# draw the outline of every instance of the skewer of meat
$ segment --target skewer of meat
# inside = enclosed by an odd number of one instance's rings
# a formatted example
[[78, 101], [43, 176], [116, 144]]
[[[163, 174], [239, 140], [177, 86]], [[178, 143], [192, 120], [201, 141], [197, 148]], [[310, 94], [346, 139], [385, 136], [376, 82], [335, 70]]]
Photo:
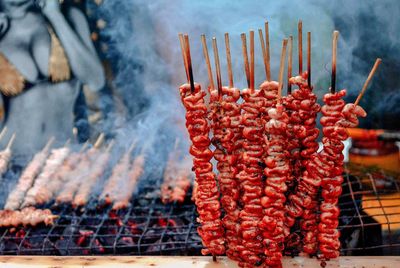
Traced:
[[49, 182], [46, 187], [42, 188], [40, 192], [40, 196], [42, 196], [42, 204], [49, 203], [52, 199], [59, 191], [64, 184], [70, 172], [75, 169], [79, 162], [82, 157], [82, 155], [88, 145], [87, 141], [81, 148], [79, 152], [73, 152], [68, 155], [60, 167], [53, 173], [52, 178]]
[[264, 249], [262, 238], [262, 232], [259, 225], [263, 217], [263, 207], [261, 203], [261, 199], [263, 195], [264, 184], [262, 167], [264, 151], [262, 109], [267, 106], [267, 101], [264, 88], [254, 89], [254, 32], [250, 30], [250, 67], [248, 62], [246, 35], [242, 33], [242, 46], [245, 65], [245, 69], [248, 82], [248, 87], [242, 91], [242, 97], [244, 101], [241, 106], [242, 110], [242, 118], [243, 130], [242, 134], [244, 139], [242, 146], [242, 155], [239, 160], [242, 169], [237, 176], [242, 194], [240, 198], [242, 206], [239, 214], [240, 222], [240, 231], [242, 234], [242, 248], [240, 254], [242, 261], [239, 266], [254, 266], [263, 264]]
[[[164, 204], [167, 204], [173, 202], [171, 199], [175, 180], [178, 175], [178, 164], [177, 162], [179, 161], [178, 152], [176, 148], [173, 148], [175, 149], [169, 154], [168, 159], [166, 165], [164, 169], [163, 180], [163, 182], [161, 186], [160, 196], [161, 200]], [[176, 147], [176, 143], [175, 142], [175, 147]]]
[[110, 201], [112, 201], [113, 205], [112, 209], [117, 210], [125, 208], [129, 206], [132, 195], [135, 192], [138, 182], [144, 171], [144, 166], [145, 158], [143, 153], [142, 153], [136, 157], [133, 162], [128, 173], [128, 180], [114, 195], [114, 199]]
[[285, 238], [284, 229], [284, 217], [285, 219], [284, 205], [286, 200], [285, 193], [287, 189], [286, 183], [290, 173], [290, 168], [287, 147], [287, 126], [289, 119], [282, 101], [281, 94], [283, 83], [284, 62], [286, 54], [287, 38], [283, 42], [280, 64], [278, 95], [277, 104], [268, 110], [268, 114], [269, 120], [265, 123], [266, 140], [267, 146], [265, 161], [266, 167], [264, 170], [264, 174], [267, 178], [264, 191], [265, 195], [262, 199], [261, 203], [264, 208], [264, 216], [259, 224], [263, 232], [263, 242], [265, 246], [264, 254], [266, 255], [265, 264], [269, 267], [282, 267], [281, 261], [284, 248], [284, 242]]
[[[299, 75], [289, 79], [289, 84], [298, 86], [291, 94], [285, 98], [285, 104], [290, 110], [290, 116], [289, 121], [292, 128], [290, 134], [290, 140], [296, 140], [296, 144], [297, 148], [293, 148], [289, 141], [289, 149], [297, 151], [291, 153], [292, 161], [292, 176], [298, 178], [304, 173], [312, 155], [316, 153], [318, 149], [317, 139], [319, 134], [319, 130], [316, 126], [316, 121], [317, 115], [320, 110], [320, 106], [317, 102], [317, 96], [312, 92], [313, 88], [310, 83], [311, 69], [311, 33], [309, 32], [307, 36], [308, 44], [307, 54], [308, 70]], [[303, 251], [311, 255], [316, 253], [317, 249], [317, 218], [318, 202], [316, 192], [318, 188], [315, 188], [314, 194], [308, 196], [312, 198], [309, 207], [304, 209], [301, 216], [301, 220], [300, 224], [302, 232], [304, 245], [303, 246]], [[299, 197], [303, 193], [306, 182], [304, 180], [289, 196], [289, 201], [295, 196]], [[295, 218], [289, 217], [290, 220], [286, 222], [287, 234], [289, 233], [289, 229], [294, 223]], [[294, 182], [299, 183], [299, 178]], [[313, 188], [309, 184], [308, 189]], [[299, 31], [299, 36], [302, 34]]]
[[47, 200], [47, 190], [50, 183], [54, 178], [54, 174], [59, 168], [70, 153], [70, 149], [68, 145], [70, 141], [67, 141], [66, 146], [52, 150], [50, 156], [46, 161], [43, 169], [36, 179], [32, 187], [28, 191], [23, 202], [21, 208], [26, 207], [44, 204]]
[[[191, 181], [192, 173], [186, 168], [181, 167], [178, 171], [178, 172], [173, 182], [169, 183], [168, 188], [170, 191], [167, 198], [163, 198], [162, 201], [165, 204], [174, 202], [183, 203], [185, 199], [187, 192], [189, 189], [191, 185]], [[164, 197], [167, 195], [163, 195]]]
[[128, 175], [131, 159], [131, 155], [136, 143], [134, 140], [129, 148], [114, 167], [111, 175], [106, 182], [103, 188], [103, 190], [99, 197], [100, 201], [106, 204], [111, 204], [115, 199], [115, 195], [123, 186], [124, 188], [123, 182]]
[[[285, 208], [286, 212], [285, 232], [287, 237], [287, 242], [297, 247], [300, 242], [298, 235], [294, 233], [290, 233], [290, 229], [295, 223], [297, 218], [302, 217], [300, 225], [304, 239], [303, 251], [309, 254], [315, 254], [317, 249], [317, 234], [315, 233], [317, 229], [317, 214], [318, 203], [317, 196], [320, 180], [313, 180], [305, 170], [313, 154], [315, 154], [318, 148], [318, 144], [316, 141], [320, 131], [316, 128], [316, 120], [317, 114], [320, 110], [320, 106], [316, 103], [317, 97], [312, 91], [310, 76], [311, 76], [311, 34], [308, 32], [307, 67], [308, 71], [302, 72], [302, 65], [299, 64], [299, 75], [289, 79], [289, 89], [291, 92], [291, 86], [295, 84], [298, 88], [294, 90], [291, 94], [284, 98], [284, 103], [290, 115], [289, 120], [288, 131], [289, 139], [288, 148], [290, 152], [291, 162], [291, 177], [294, 178], [289, 194], [287, 203]], [[299, 61], [302, 60], [302, 24], [300, 20], [299, 25]]]
[[51, 146], [54, 141], [54, 138], [50, 138], [50, 139], [43, 149], [34, 156], [34, 157], [22, 173], [18, 181], [18, 183], [14, 189], [9, 195], [6, 202], [5, 207], [6, 210], [15, 210], [19, 208], [21, 204], [24, 200], [24, 196], [28, 190], [32, 186], [37, 175], [41, 172], [42, 168], [46, 161]]
[[0, 175], [4, 174], [7, 171], [9, 163], [11, 159], [12, 154], [12, 150], [11, 149], [16, 137], [15, 132], [11, 137], [9, 141], [9, 142], [4, 150], [0, 152]]
[[[309, 31], [307, 35], [308, 53], [307, 52], [308, 65], [307, 78], [302, 82], [304, 86], [298, 85], [300, 89], [298, 93], [302, 94], [303, 92], [305, 98], [300, 104], [300, 114], [305, 131], [305, 137], [301, 139], [301, 145], [302, 145], [300, 158], [301, 162], [301, 172], [304, 172], [313, 155], [316, 153], [319, 147], [317, 140], [319, 133], [316, 123], [317, 115], [321, 108], [317, 101], [317, 96], [312, 91], [311, 80], [311, 34]], [[316, 195], [312, 201], [309, 208], [305, 209], [301, 218], [300, 225], [302, 231], [303, 241], [303, 252], [312, 255], [316, 254], [318, 249], [318, 241], [317, 237], [318, 233], [318, 198]]]
[[205, 104], [204, 98], [206, 94], [201, 89], [200, 85], [194, 83], [191, 64], [190, 52], [188, 36], [186, 34], [183, 39], [181, 35], [181, 40], [182, 53], [188, 82], [179, 88], [181, 100], [186, 110], [186, 125], [192, 144], [190, 148], [190, 152], [193, 157], [193, 168], [196, 175], [197, 189], [195, 199], [196, 204], [199, 215], [198, 220], [200, 224], [198, 232], [202, 239], [205, 249], [202, 250], [202, 254], [206, 255], [211, 254], [215, 256], [224, 254], [225, 250], [224, 241], [224, 232], [221, 220], [221, 215], [219, 197], [219, 192], [213, 171], [213, 167], [210, 161], [213, 156], [213, 152], [209, 149], [210, 141], [208, 136], [210, 128], [207, 121], [207, 108]]
[[26, 207], [20, 210], [0, 210], [0, 227], [17, 227], [21, 225], [25, 227], [30, 226], [36, 226], [39, 224], [43, 223], [46, 225], [52, 225], [54, 221], [58, 216], [52, 214], [52, 212], [48, 209], [43, 210], [41, 209], [37, 209], [33, 207]]
[[56, 204], [71, 203], [82, 181], [85, 180], [89, 173], [93, 164], [97, 158], [99, 154], [99, 148], [104, 140], [104, 134], [101, 134], [97, 140], [94, 146], [85, 152], [81, 158], [79, 163], [73, 171], [68, 174], [66, 180], [65, 178], [65, 183], [61, 190], [57, 195], [56, 200]]
[[4, 126], [0, 133], [0, 140], [2, 140], [5, 135], [6, 134], [8, 129], [6, 125], [5, 128]]
[[[225, 227], [226, 253], [228, 257], [241, 262], [240, 251], [241, 244], [239, 214], [240, 210], [238, 205], [239, 197], [239, 182], [236, 177], [238, 173], [237, 161], [241, 145], [242, 129], [240, 128], [241, 116], [241, 107], [237, 102], [240, 97], [240, 90], [234, 87], [233, 82], [233, 77], [230, 53], [229, 36], [226, 32], [225, 41], [228, 67], [229, 87], [222, 87], [221, 75], [217, 44], [216, 39], [213, 37], [213, 45], [216, 67], [218, 89], [210, 90], [211, 96], [210, 100], [213, 113], [211, 114], [212, 120], [212, 128], [214, 135], [212, 141], [216, 148], [214, 152], [214, 157], [217, 161], [217, 167], [219, 174], [217, 178], [219, 185], [221, 196], [221, 204], [225, 214], [222, 220], [223, 226]], [[212, 74], [208, 53], [204, 35], [202, 35], [204, 52], [210, 74]], [[212, 81], [212, 75], [208, 78]]]
[[[296, 90], [292, 95], [292, 84], [299, 84], [293, 81], [292, 72], [292, 60], [293, 40], [293, 36], [289, 36], [289, 41], [288, 69], [288, 94], [282, 98], [285, 109], [289, 117], [289, 121], [287, 125], [288, 143], [287, 147], [289, 154], [289, 159], [291, 168], [291, 172], [287, 182], [288, 186], [288, 192], [295, 192], [295, 186], [297, 185], [301, 172], [300, 157], [301, 143], [300, 139], [305, 138], [305, 130], [302, 124], [302, 119], [301, 119], [299, 110], [301, 101], [305, 98], [300, 94], [301, 98], [296, 98], [299, 94], [296, 94]], [[297, 79], [303, 77], [299, 75]], [[303, 78], [299, 81], [303, 82]], [[301, 75], [306, 75], [306, 72]], [[305, 84], [301, 83], [302, 87]]]
[[[339, 222], [339, 215], [338, 198], [342, 192], [343, 172], [343, 159], [344, 157], [342, 153], [344, 146], [342, 142], [348, 138], [346, 127], [356, 127], [358, 124], [358, 116], [365, 117], [366, 113], [358, 104], [368, 85], [373, 75], [376, 71], [382, 59], [377, 59], [359, 96], [354, 104], [345, 104], [342, 98], [346, 95], [346, 89], [335, 93], [334, 83], [332, 84], [330, 93], [324, 95], [324, 101], [325, 105], [322, 108], [322, 114], [321, 123], [323, 127], [323, 150], [320, 155], [329, 160], [332, 164], [329, 169], [329, 174], [322, 179], [322, 196], [323, 200], [319, 210], [321, 210], [318, 236], [319, 246], [323, 259], [328, 260], [339, 256], [340, 243], [339, 239], [340, 233], [337, 229]], [[332, 76], [336, 75], [336, 61], [334, 57]], [[332, 81], [336, 78], [333, 77]]]
[[88, 176], [81, 183], [72, 203], [74, 207], [82, 206], [86, 205], [89, 200], [92, 190], [95, 185], [100, 179], [104, 173], [107, 168], [111, 155], [110, 153], [114, 143], [114, 141], [111, 141], [107, 148], [96, 160]]
[[176, 202], [180, 203], [184, 201], [186, 194], [189, 189], [191, 184], [190, 174], [190, 168], [188, 168], [189, 158], [185, 157], [182, 162], [179, 163], [178, 151], [176, 149], [170, 153], [168, 159], [164, 172], [163, 178], [163, 182], [160, 193], [161, 201], [165, 204]]

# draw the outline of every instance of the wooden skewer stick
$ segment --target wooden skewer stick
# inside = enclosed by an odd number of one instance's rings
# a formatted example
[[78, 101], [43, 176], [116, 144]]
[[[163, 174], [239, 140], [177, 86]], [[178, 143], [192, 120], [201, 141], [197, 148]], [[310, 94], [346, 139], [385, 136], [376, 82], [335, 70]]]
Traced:
[[192, 95], [194, 93], [195, 89], [193, 74], [191, 59], [190, 48], [189, 37], [186, 33], [184, 36], [185, 46], [185, 50], [186, 58], [188, 69], [190, 83], [191, 91]]
[[180, 44], [182, 55], [183, 60], [184, 64], [185, 71], [187, 79], [188, 84], [189, 82], [189, 76], [187, 62], [186, 60], [185, 49], [183, 35], [181, 32], [179, 35]]
[[11, 149], [16, 137], [16, 133], [13, 133], [7, 145], [6, 150], [11, 150]]
[[209, 55], [207, 45], [206, 38], [204, 34], [202, 34], [201, 37], [201, 39], [203, 47], [203, 52], [206, 62], [207, 69], [210, 86], [210, 89], [215, 89], [215, 87], [213, 77], [211, 64]]
[[299, 74], [301, 75], [303, 71], [303, 51], [302, 34], [302, 22], [303, 21], [299, 20], [298, 25], [298, 56]]
[[[131, 154], [136, 146], [137, 142], [137, 141], [136, 137], [131, 143], [127, 151], [128, 154]], [[177, 143], [175, 146], [177, 147]]]
[[100, 134], [97, 139], [93, 146], [95, 149], [99, 149], [102, 145], [105, 139], [105, 135], [104, 133], [100, 133]]
[[254, 46], [254, 31], [252, 30], [250, 30], [250, 89], [253, 90], [255, 86], [255, 63]]
[[[259, 32], [259, 36], [262, 52], [264, 64], [266, 76], [267, 78], [268, 74], [267, 65], [268, 65], [266, 49], [265, 45], [264, 40], [262, 29], [259, 29], [258, 32]], [[269, 82], [268, 78], [267, 79]]]
[[108, 145], [106, 149], [107, 154], [109, 152], [110, 152], [113, 147], [115, 143], [115, 141], [113, 138]]
[[69, 147], [70, 143], [71, 143], [71, 139], [68, 139], [65, 143], [63, 147]]
[[85, 151], [89, 144], [89, 140], [86, 140], [84, 144], [82, 146], [79, 151], [79, 153], [83, 153], [81, 152]]
[[225, 33], [225, 41], [226, 53], [227, 63], [228, 73], [229, 87], [232, 88], [234, 87], [233, 75], [232, 66], [231, 56], [230, 47], [229, 34], [227, 33]]
[[285, 63], [286, 52], [288, 39], [284, 39], [283, 41], [281, 57], [280, 62], [279, 79], [278, 97], [279, 99], [282, 95], [283, 79]]
[[287, 93], [288, 95], [291, 94], [291, 88], [292, 90], [291, 84], [289, 81], [292, 76], [292, 64], [293, 58], [292, 60], [293, 54], [293, 36], [291, 36], [289, 37], [288, 50], [288, 63], [287, 80]]
[[339, 31], [335, 31], [333, 32], [332, 47], [332, 64], [331, 83], [331, 93], [334, 94], [336, 90], [336, 75], [337, 57], [337, 43], [338, 41]]
[[250, 88], [250, 76], [249, 63], [247, 51], [247, 45], [246, 34], [244, 33], [241, 34], [242, 44], [242, 49], [244, 61], [245, 70], [247, 82], [248, 87]]
[[271, 81], [271, 76], [270, 59], [270, 47], [269, 30], [269, 25], [267, 21], [265, 23], [265, 41], [266, 53], [267, 63], [266, 67], [267, 71], [267, 81]]
[[48, 141], [45, 146], [44, 145], [43, 151], [49, 151], [49, 150], [54, 142], [55, 141], [55, 137], [53, 135]]
[[307, 35], [307, 63], [308, 81], [308, 85], [310, 89], [311, 87], [311, 32], [308, 32]]
[[217, 86], [219, 98], [221, 98], [222, 94], [222, 88], [221, 71], [219, 57], [217, 43], [217, 41], [215, 37], [212, 38], [214, 57], [215, 65], [216, 69], [217, 81]]
[[0, 141], [2, 139], [7, 132], [8, 129], [6, 125], [1, 131], [0, 134]]
[[361, 91], [356, 100], [354, 103], [356, 105], [358, 105], [366, 90], [369, 84], [372, 79], [372, 78], [377, 70], [377, 69], [382, 61], [380, 58], [377, 58], [372, 69], [371, 70], [367, 78], [367, 79], [364, 84]]

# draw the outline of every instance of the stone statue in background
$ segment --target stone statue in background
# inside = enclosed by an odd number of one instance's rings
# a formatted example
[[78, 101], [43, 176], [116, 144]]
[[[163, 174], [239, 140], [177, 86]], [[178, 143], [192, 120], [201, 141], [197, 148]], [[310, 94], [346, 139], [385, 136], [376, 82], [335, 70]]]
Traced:
[[[3, 98], [5, 113], [4, 125], [9, 128], [8, 134], [16, 133], [17, 137], [13, 149], [16, 154], [29, 154], [41, 148], [52, 135], [61, 143], [73, 137], [72, 131], [74, 123], [73, 108], [84, 83], [92, 90], [97, 91], [103, 87], [105, 80], [103, 69], [90, 38], [90, 32], [85, 16], [79, 9], [72, 7], [67, 8], [61, 12], [59, 0], [0, 0], [1, 11], [0, 16], [0, 91]], [[7, 141], [7, 137], [1, 141], [2, 145]]]

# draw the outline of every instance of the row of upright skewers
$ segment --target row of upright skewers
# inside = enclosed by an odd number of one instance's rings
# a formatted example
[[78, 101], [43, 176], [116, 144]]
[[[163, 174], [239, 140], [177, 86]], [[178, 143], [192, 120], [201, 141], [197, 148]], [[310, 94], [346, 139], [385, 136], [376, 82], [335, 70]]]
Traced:
[[[5, 203], [4, 210], [0, 210], [0, 227], [15, 227], [21, 225], [35, 226], [42, 223], [49, 225], [58, 217], [48, 209], [39, 209], [35, 207], [43, 207], [67, 205], [76, 208], [84, 208], [94, 199], [99, 207], [112, 206], [112, 210], [120, 210], [128, 207], [133, 194], [137, 191], [139, 180], [144, 173], [145, 153], [139, 152], [132, 160], [132, 154], [135, 147], [135, 142], [122, 154], [115, 166], [111, 166], [112, 150], [115, 141], [110, 142], [104, 147], [104, 134], [100, 134], [93, 146], [86, 142], [77, 149], [73, 149], [67, 141], [63, 147], [51, 149], [54, 139], [50, 139], [43, 149], [36, 154], [24, 169], [19, 177], [17, 184], [9, 194]], [[176, 146], [170, 155], [164, 173], [164, 179], [160, 191], [160, 198], [163, 203], [183, 202], [191, 184], [191, 173], [187, 171], [180, 158], [181, 153]], [[0, 170], [2, 175], [6, 172], [11, 158], [11, 147], [16, 136], [13, 135], [5, 150], [0, 152]], [[109, 177], [104, 177], [108, 169], [113, 169]], [[0, 138], [5, 134], [5, 128], [0, 134]], [[100, 183], [102, 189], [97, 189]]]
[[[190, 153], [193, 157], [193, 169], [196, 175], [194, 196], [198, 213], [199, 231], [204, 247], [202, 254], [215, 256], [225, 254], [243, 267], [265, 266], [270, 267], [281, 267], [281, 257], [295, 248], [311, 256], [318, 254], [325, 261], [339, 256], [340, 243], [338, 199], [342, 191], [343, 153], [343, 142], [347, 137], [346, 128], [358, 126], [358, 116], [365, 117], [366, 113], [358, 104], [381, 60], [377, 60], [355, 103], [344, 103], [345, 90], [336, 91], [336, 61], [338, 34], [335, 30], [333, 35], [331, 88], [324, 96], [322, 108], [317, 102], [317, 97], [313, 92], [311, 77], [311, 33], [307, 32], [307, 71], [303, 70], [302, 25], [301, 20], [298, 25], [299, 74], [292, 76], [293, 38], [283, 39], [278, 81], [273, 81], [271, 77], [268, 23], [265, 23], [265, 41], [263, 31], [259, 28], [259, 34], [266, 76], [266, 80], [256, 89], [254, 80], [255, 57], [254, 48], [254, 31], [250, 31], [250, 61], [248, 54], [246, 34], [241, 34], [244, 67], [248, 88], [241, 90], [234, 87], [229, 35], [225, 33], [225, 41], [229, 86], [222, 86], [220, 63], [216, 38], [212, 39], [217, 82], [215, 86], [205, 35], [201, 36], [209, 81], [208, 91], [209, 103], [205, 100], [206, 92], [194, 81], [188, 34], [179, 36], [187, 82], [179, 88], [182, 102], [186, 110], [186, 125], [191, 142]], [[288, 53], [288, 94], [284, 97], [282, 92], [287, 49]], [[317, 140], [320, 133], [316, 121], [318, 112], [322, 112], [322, 150], [318, 151], [319, 146]], [[217, 173], [213, 170], [212, 157], [216, 160]], [[295, 231], [297, 225], [301, 234]]]
[[[50, 139], [43, 149], [34, 155], [19, 177], [17, 184], [9, 194], [5, 203], [4, 210], [0, 211], [0, 227], [15, 227], [21, 225], [29, 225], [34, 226], [41, 223], [52, 224], [57, 217], [48, 209], [39, 209], [35, 207], [68, 205], [78, 208], [84, 208], [94, 199], [101, 206], [110, 205], [114, 211], [128, 207], [130, 199], [135, 191], [140, 178], [143, 173], [144, 157], [143, 153], [138, 154], [132, 160], [132, 152], [134, 144], [123, 154], [117, 164], [112, 169], [110, 177], [104, 177], [110, 167], [111, 152], [114, 142], [112, 141], [103, 149], [104, 135], [102, 133], [92, 147], [87, 143], [83, 144], [79, 150], [75, 150], [66, 143], [63, 147], [51, 149], [54, 138]], [[99, 183], [104, 188], [98, 189]]]

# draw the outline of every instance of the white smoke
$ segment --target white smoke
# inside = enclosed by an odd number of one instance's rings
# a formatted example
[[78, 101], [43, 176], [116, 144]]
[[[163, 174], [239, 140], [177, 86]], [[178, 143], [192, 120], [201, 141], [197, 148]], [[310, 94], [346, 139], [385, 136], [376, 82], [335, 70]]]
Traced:
[[[399, 2], [395, 0], [364, 1], [348, 0], [333, 1], [323, 0], [293, 1], [221, 0], [217, 1], [207, 0], [198, 1], [184, 0], [165, 1], [161, 0], [146, 1], [142, 0], [116, 0], [103, 2], [99, 7], [101, 18], [107, 21], [107, 27], [100, 33], [108, 39], [108, 58], [119, 58], [118, 70], [114, 75], [114, 84], [122, 92], [127, 104], [136, 107], [143, 94], [148, 101], [141, 113], [123, 123], [120, 130], [115, 130], [124, 141], [128, 137], [137, 138], [141, 148], [151, 154], [151, 159], [157, 167], [165, 160], [167, 151], [173, 146], [176, 137], [182, 140], [181, 145], [187, 149], [187, 141], [184, 125], [184, 112], [178, 96], [178, 86], [186, 81], [177, 33], [188, 33], [190, 37], [194, 79], [205, 87], [209, 84], [200, 39], [200, 34], [206, 34], [212, 63], [214, 67], [210, 38], [217, 37], [221, 62], [223, 83], [227, 84], [227, 76], [224, 41], [224, 33], [228, 32], [230, 36], [235, 86], [242, 88], [246, 87], [241, 46], [240, 33], [255, 29], [256, 67], [256, 84], [260, 84], [265, 78], [260, 46], [257, 30], [263, 28], [265, 20], [269, 21], [271, 49], [272, 78], [277, 79], [282, 40], [290, 35], [294, 36], [294, 54], [293, 71], [297, 72], [297, 23], [300, 18], [303, 22], [303, 48], [305, 54], [306, 46], [306, 32], [312, 31], [312, 80], [316, 92], [320, 97], [328, 90], [330, 81], [332, 33], [335, 29], [340, 31], [338, 54], [338, 65], [337, 88], [349, 88], [352, 99], [358, 93], [376, 57], [383, 57], [383, 66], [389, 59], [383, 48], [399, 47], [400, 33], [396, 16], [399, 12]], [[369, 111], [366, 101], [370, 96], [380, 97], [370, 88], [362, 102]], [[368, 18], [373, 18], [374, 24], [368, 24]], [[305, 56], [303, 67], [306, 68]], [[371, 88], [378, 84], [373, 82]]]

